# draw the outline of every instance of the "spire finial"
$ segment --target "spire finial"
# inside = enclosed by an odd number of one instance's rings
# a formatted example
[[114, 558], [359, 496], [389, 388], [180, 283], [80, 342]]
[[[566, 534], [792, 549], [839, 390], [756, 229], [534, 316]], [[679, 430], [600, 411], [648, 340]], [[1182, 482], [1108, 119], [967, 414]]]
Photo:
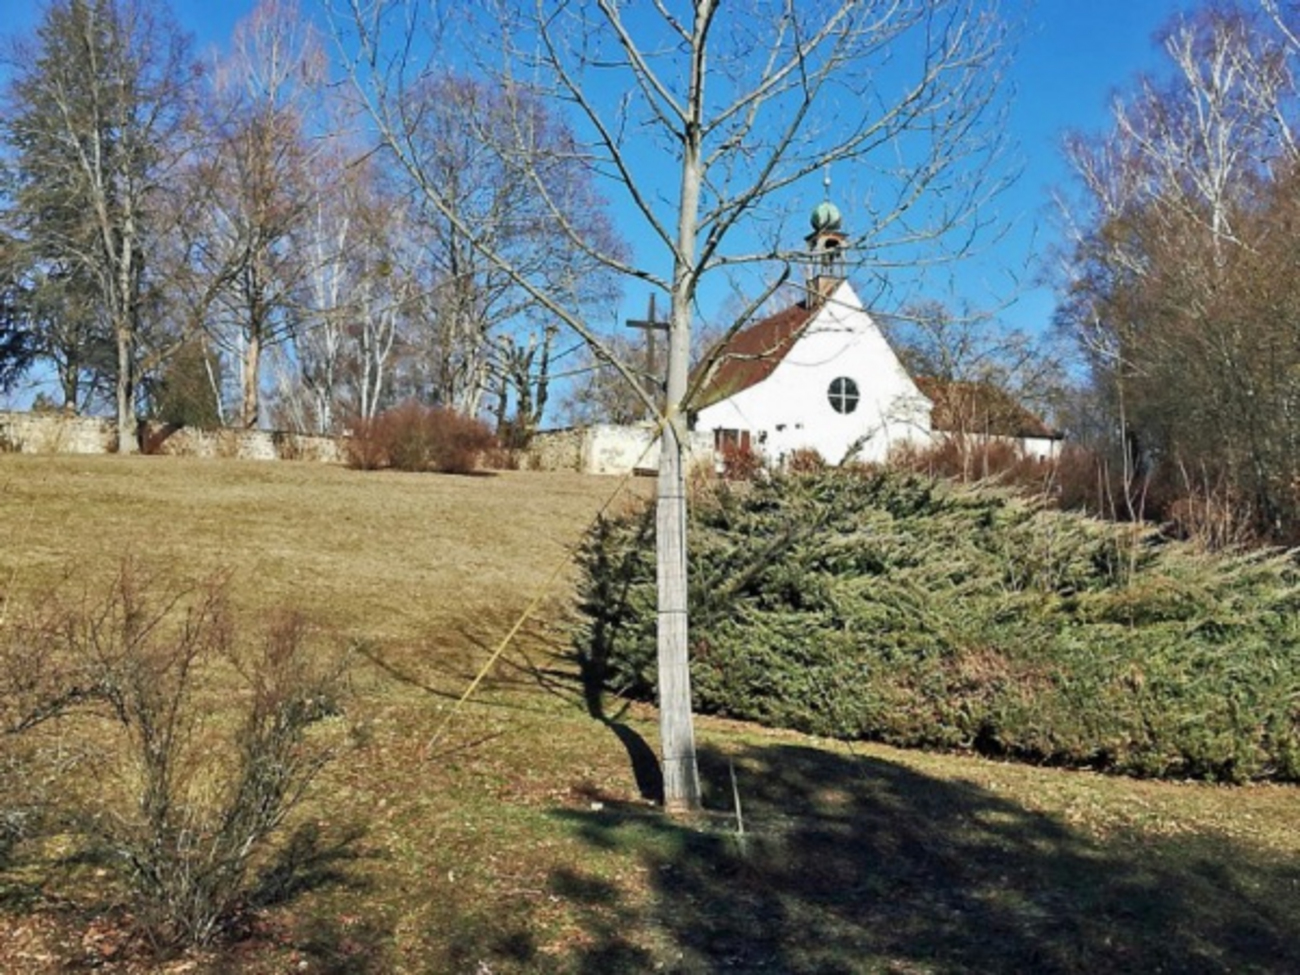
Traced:
[[823, 180], [824, 194], [824, 198], [829, 202], [830, 196], [831, 180], [830, 167], [830, 163], [826, 162], [824, 165], [824, 176]]

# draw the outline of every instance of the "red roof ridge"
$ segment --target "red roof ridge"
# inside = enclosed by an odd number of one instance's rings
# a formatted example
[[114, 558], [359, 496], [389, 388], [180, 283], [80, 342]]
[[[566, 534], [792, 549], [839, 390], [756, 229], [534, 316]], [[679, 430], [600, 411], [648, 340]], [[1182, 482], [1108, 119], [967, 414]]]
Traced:
[[714, 346], [692, 372], [691, 383], [696, 383], [701, 369], [709, 369], [711, 373], [697, 391], [690, 407], [699, 410], [729, 398], [767, 379], [785, 357], [813, 319], [821, 306], [810, 306], [805, 302], [799, 302], [770, 315], [739, 331], [724, 343]]
[[1045, 422], [1004, 389], [989, 381], [949, 380], [931, 376], [917, 376], [912, 379], [919, 390], [932, 401], [931, 426], [935, 432], [972, 433], [1019, 438], [1040, 438], [1061, 439], [1063, 435], [1047, 426]]

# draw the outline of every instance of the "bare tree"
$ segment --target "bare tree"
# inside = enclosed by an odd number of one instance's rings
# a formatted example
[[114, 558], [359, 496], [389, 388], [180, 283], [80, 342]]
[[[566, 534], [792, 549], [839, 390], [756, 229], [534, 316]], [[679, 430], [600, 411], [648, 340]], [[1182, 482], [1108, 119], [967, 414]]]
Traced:
[[[515, 387], [524, 349], [540, 350], [554, 333], [554, 316], [541, 306], [534, 292], [565, 296], [565, 303], [586, 313], [608, 304], [614, 287], [609, 271], [596, 258], [570, 246], [569, 231], [580, 234], [603, 254], [623, 251], [594, 192], [587, 163], [575, 153], [575, 135], [535, 96], [519, 86], [443, 71], [424, 78], [401, 95], [408, 154], [420, 161], [412, 228], [426, 241], [422, 271], [427, 280], [427, 321], [421, 332], [410, 336], [408, 355], [419, 357], [420, 388], [411, 392], [470, 416], [479, 414], [489, 393]], [[436, 183], [447, 212], [429, 203], [418, 181]], [[573, 226], [556, 224], [552, 204], [561, 207]], [[413, 173], [398, 165], [396, 178], [409, 184]], [[531, 383], [527, 398], [536, 399], [536, 386]], [[533, 366], [545, 358], [534, 351]]]
[[421, 308], [420, 245], [414, 235], [409, 207], [385, 183], [372, 157], [346, 163], [347, 145], [338, 140], [333, 152], [321, 154], [316, 164], [321, 184], [331, 186], [331, 192], [316, 196], [311, 217], [294, 236], [294, 244], [303, 255], [305, 268], [295, 301], [298, 311], [292, 357], [286, 357], [285, 379], [302, 389], [281, 389], [282, 407], [306, 394], [311, 402], [294, 408], [303, 419], [310, 413], [312, 427], [320, 433], [334, 432], [342, 418], [371, 420], [385, 400], [401, 334], [411, 330]]
[[334, 192], [315, 194], [311, 213], [300, 229], [295, 244], [307, 253], [307, 270], [298, 285], [297, 305], [303, 311], [293, 338], [293, 354], [273, 354], [277, 410], [281, 418], [277, 426], [325, 435], [334, 432], [341, 387], [347, 324], [347, 296], [350, 290], [350, 263], [347, 255], [354, 233], [354, 216], [352, 212], [353, 181], [341, 163], [337, 168], [328, 164], [320, 169], [318, 179], [338, 179], [341, 172], [344, 180], [333, 183]]
[[629, 424], [644, 420], [649, 413], [657, 416], [658, 410], [648, 410], [644, 393], [651, 389], [657, 390], [662, 384], [662, 354], [657, 354], [652, 361], [647, 337], [639, 334], [616, 335], [601, 337], [604, 347], [617, 361], [633, 371], [639, 380], [636, 386], [629, 385], [616, 367], [592, 346], [585, 343], [573, 351], [573, 363], [561, 362], [561, 375], [572, 378], [571, 391], [563, 403], [564, 415], [568, 422], [579, 425], [599, 422]]
[[[853, 209], [862, 214], [862, 240], [878, 260], [916, 258], [915, 246], [961, 227], [970, 232], [990, 186], [988, 165], [998, 154], [998, 130], [993, 116], [1004, 30], [992, 4], [963, 0], [903, 0], [885, 5], [848, 1], [803, 5], [784, 0], [725, 3], [711, 0], [632, 7], [607, 0], [499, 5], [492, 20], [435, 2], [426, 18], [415, 4], [354, 0], [338, 33], [366, 105], [386, 145], [419, 188], [424, 201], [473, 245], [476, 251], [598, 350], [630, 384], [637, 385], [636, 369], [616, 358], [582, 310], [519, 268], [461, 216], [441, 181], [426, 166], [406, 96], [426, 60], [461, 50], [500, 50], [500, 62], [477, 66], [510, 90], [526, 89], [571, 119], [577, 139], [567, 153], [599, 177], [599, 188], [637, 224], [643, 245], [637, 259], [607, 252], [582, 232], [577, 216], [519, 150], [525, 133], [516, 128], [479, 133], [547, 207], [550, 223], [564, 230], [573, 251], [669, 296], [668, 348], [656, 525], [659, 607], [659, 691], [665, 800], [669, 809], [695, 809], [701, 802], [691, 717], [687, 632], [686, 497], [682, 457], [691, 393], [688, 384], [693, 315], [703, 279], [719, 270], [766, 264], [771, 282], [734, 324], [736, 329], [790, 274], [770, 275], [771, 268], [804, 256], [783, 243], [785, 218], [803, 188], [829, 164], [853, 168], [872, 189]], [[404, 40], [392, 41], [400, 23], [409, 27]], [[466, 42], [452, 30], [481, 32]]]
[[373, 420], [383, 406], [391, 380], [392, 361], [401, 336], [420, 328], [426, 307], [418, 254], [423, 253], [408, 213], [394, 207], [396, 199], [372, 188], [357, 214], [361, 223], [357, 246], [351, 252], [354, 286], [348, 309], [350, 321], [346, 332], [351, 342], [345, 360], [345, 377], [350, 394], [348, 413], [365, 421]]
[[1049, 412], [1066, 382], [1063, 355], [1050, 336], [1037, 336], [1001, 325], [992, 314], [970, 310], [955, 311], [940, 302], [930, 301], [908, 306], [898, 316], [882, 317], [881, 324], [910, 374], [952, 383], [987, 385], [1013, 396], [1015, 401], [1040, 413]]
[[1073, 137], [1066, 150], [1084, 193], [1068, 211], [1075, 242], [1065, 267], [1066, 299], [1058, 309], [1058, 322], [1076, 339], [1090, 361], [1093, 379], [1123, 433], [1120, 453], [1126, 483], [1147, 481], [1153, 471], [1204, 482], [1226, 481], [1257, 513], [1264, 533], [1284, 537], [1295, 442], [1298, 352], [1291, 327], [1284, 255], [1296, 246], [1288, 222], [1298, 163], [1293, 124], [1300, 106], [1289, 60], [1295, 52], [1281, 19], [1271, 20], [1244, 6], [1218, 5], [1173, 21], [1162, 39], [1171, 74], [1166, 84], [1140, 77], [1131, 96], [1115, 104], [1113, 129], [1098, 138]]
[[[495, 413], [498, 441], [510, 448], [526, 447], [540, 423], [549, 399], [550, 392], [552, 351], [560, 327], [552, 323], [528, 335], [523, 342], [508, 334], [499, 339], [496, 360], [496, 371], [498, 376], [497, 403]], [[508, 412], [511, 401], [515, 404], [513, 415]]]
[[203, 263], [203, 321], [218, 346], [239, 364], [241, 425], [254, 428], [259, 423], [261, 362], [266, 350], [290, 339], [294, 329], [293, 292], [307, 267], [291, 244], [293, 234], [309, 218], [315, 186], [311, 160], [313, 152], [306, 130], [316, 91], [324, 80], [324, 58], [309, 28], [304, 27], [295, 4], [264, 0], [235, 30], [233, 53], [217, 67], [210, 109], [213, 144], [193, 176], [206, 189], [199, 212], [204, 218], [194, 232], [202, 241], [192, 250]]
[[[184, 155], [182, 137], [190, 111], [188, 42], [155, 4], [140, 0], [57, 0], [46, 8], [33, 42], [16, 48], [5, 134], [14, 151], [18, 186], [11, 215], [17, 233], [42, 272], [60, 268], [65, 280], [82, 284], [68, 292], [78, 300], [89, 295], [98, 326], [114, 345], [114, 398], [120, 452], [136, 451], [136, 405], [142, 341], [151, 311], [150, 282], [159, 241], [166, 233], [157, 223], [167, 209], [154, 204]], [[80, 307], [68, 310], [77, 317], [88, 313]]]

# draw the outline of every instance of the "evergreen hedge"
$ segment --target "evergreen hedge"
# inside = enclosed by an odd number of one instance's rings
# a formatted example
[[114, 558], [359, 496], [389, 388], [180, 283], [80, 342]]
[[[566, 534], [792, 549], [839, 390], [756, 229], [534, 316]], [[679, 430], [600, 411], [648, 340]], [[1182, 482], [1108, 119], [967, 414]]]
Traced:
[[[967, 749], [1039, 762], [1095, 767], [1139, 776], [1300, 780], [1300, 567], [1294, 553], [1256, 551], [1216, 557], [1165, 539], [1152, 529], [1103, 523], [994, 490], [959, 487], [908, 473], [828, 470], [736, 488], [721, 487], [695, 500], [690, 529], [693, 692], [695, 709], [821, 735], [945, 749]], [[649, 508], [598, 523], [580, 551], [582, 624], [575, 639], [586, 678], [626, 695], [652, 699], [655, 677], [653, 515]]]

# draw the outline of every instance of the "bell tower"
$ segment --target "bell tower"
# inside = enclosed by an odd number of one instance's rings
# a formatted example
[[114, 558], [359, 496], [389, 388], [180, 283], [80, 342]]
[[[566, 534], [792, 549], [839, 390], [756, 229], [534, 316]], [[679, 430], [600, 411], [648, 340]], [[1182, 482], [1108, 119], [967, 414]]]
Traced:
[[805, 239], [808, 246], [809, 275], [808, 280], [808, 301], [813, 306], [822, 304], [845, 278], [844, 251], [848, 243], [848, 236], [841, 229], [841, 215], [837, 207], [828, 200], [820, 203], [813, 210], [810, 219], [812, 231]]

